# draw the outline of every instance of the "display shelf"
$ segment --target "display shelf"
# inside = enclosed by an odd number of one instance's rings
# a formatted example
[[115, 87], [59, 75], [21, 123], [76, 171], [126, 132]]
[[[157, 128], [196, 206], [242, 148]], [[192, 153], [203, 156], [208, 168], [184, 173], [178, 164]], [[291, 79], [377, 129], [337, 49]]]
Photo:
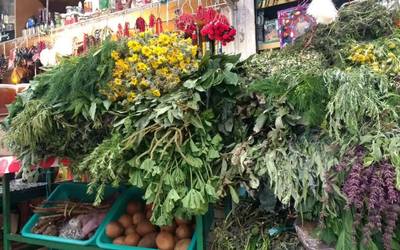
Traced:
[[72, 250], [70, 249], [77, 250], [95, 250], [102, 249], [95, 246], [82, 246], [70, 244], [53, 242], [49, 241], [33, 239], [24, 237], [20, 235], [14, 234], [10, 234], [7, 236], [7, 240], [14, 242], [24, 243], [29, 245], [33, 245], [45, 247], [50, 249], [67, 250]]
[[280, 42], [275, 42], [271, 43], [263, 43], [258, 45], [258, 50], [266, 50], [279, 49], [280, 47]]

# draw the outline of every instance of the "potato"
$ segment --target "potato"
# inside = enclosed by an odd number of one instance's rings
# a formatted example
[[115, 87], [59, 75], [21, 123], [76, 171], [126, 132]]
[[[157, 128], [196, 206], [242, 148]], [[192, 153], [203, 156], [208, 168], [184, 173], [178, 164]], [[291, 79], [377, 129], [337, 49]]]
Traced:
[[153, 204], [146, 204], [145, 210], [147, 211], [151, 210], [152, 212], [153, 208]]
[[179, 240], [175, 246], [174, 250], [187, 250], [189, 247], [191, 243], [191, 239], [183, 239]]
[[170, 233], [174, 233], [176, 229], [176, 227], [175, 223], [173, 223], [170, 225], [161, 227], [161, 231], [170, 232]]
[[180, 239], [191, 238], [192, 234], [192, 232], [191, 227], [187, 226], [189, 225], [183, 224], [179, 226], [178, 227], [176, 230], [176, 235], [178, 239]]
[[114, 239], [122, 235], [123, 233], [123, 229], [122, 225], [118, 222], [112, 222], [108, 224], [106, 228], [106, 235], [111, 238]]
[[147, 234], [139, 241], [138, 246], [141, 247], [151, 248], [155, 248], [157, 247], [156, 242], [157, 233], [153, 232], [154, 233]]
[[128, 235], [125, 238], [125, 244], [131, 246], [137, 246], [141, 238], [137, 233], [132, 233]]
[[132, 218], [132, 221], [134, 225], [136, 225], [140, 223], [145, 220], [146, 220], [146, 217], [144, 213], [140, 212], [136, 213], [135, 213]]
[[127, 206], [126, 210], [127, 214], [132, 215], [133, 215], [138, 212], [141, 212], [143, 209], [143, 204], [141, 202], [137, 201], [132, 201], [128, 203]]
[[152, 210], [147, 210], [146, 213], [146, 219], [149, 220], [151, 219], [152, 215]]
[[136, 233], [136, 226], [133, 225], [125, 229], [125, 235], [130, 235], [128, 234]]
[[132, 224], [131, 216], [126, 214], [125, 214], [121, 216], [118, 220], [119, 223], [125, 228], [127, 228], [131, 226]]
[[175, 244], [175, 242], [174, 235], [168, 232], [161, 232], [157, 235], [156, 240], [157, 247], [161, 250], [171, 250], [174, 248]]
[[136, 231], [139, 235], [143, 236], [156, 231], [156, 230], [155, 226], [150, 223], [150, 222], [146, 220], [144, 221], [143, 221], [137, 225]]
[[125, 237], [123, 236], [116, 238], [113, 240], [113, 244], [122, 245], [126, 244], [125, 243]]
[[178, 226], [184, 224], [190, 224], [190, 220], [182, 219], [184, 218], [177, 218], [179, 217], [175, 218], [175, 221]]

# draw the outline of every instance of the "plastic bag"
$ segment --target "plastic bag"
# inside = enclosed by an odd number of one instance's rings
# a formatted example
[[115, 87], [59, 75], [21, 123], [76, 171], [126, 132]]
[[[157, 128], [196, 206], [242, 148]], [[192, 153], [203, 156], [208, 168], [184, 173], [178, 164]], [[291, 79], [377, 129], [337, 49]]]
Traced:
[[80, 240], [84, 239], [84, 237], [82, 229], [83, 226], [81, 216], [79, 216], [71, 219], [60, 229], [60, 233], [59, 236], [63, 238], [78, 240]]

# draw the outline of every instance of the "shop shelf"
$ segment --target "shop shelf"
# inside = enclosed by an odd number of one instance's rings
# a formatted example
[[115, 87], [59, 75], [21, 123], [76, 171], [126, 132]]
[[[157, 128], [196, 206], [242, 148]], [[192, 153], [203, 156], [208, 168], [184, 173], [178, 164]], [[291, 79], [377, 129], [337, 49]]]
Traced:
[[[87, 184], [81, 183], [72, 183], [64, 183], [58, 186], [47, 199], [49, 201], [57, 201], [74, 200], [78, 200], [82, 202], [92, 203], [94, 201], [95, 195], [87, 195]], [[35, 214], [31, 218], [23, 228], [21, 232], [22, 236], [35, 239], [55, 242], [69, 244], [79, 245], [83, 246], [88, 245], [95, 245], [96, 239], [100, 231], [99, 229], [105, 224], [105, 219], [92, 237], [87, 240], [77, 240], [67, 239], [59, 237], [54, 236], [50, 236], [32, 233], [32, 229], [39, 219], [39, 215]], [[119, 192], [119, 189], [107, 187], [105, 191], [104, 197], [106, 199]], [[113, 210], [111, 208], [109, 212]]]

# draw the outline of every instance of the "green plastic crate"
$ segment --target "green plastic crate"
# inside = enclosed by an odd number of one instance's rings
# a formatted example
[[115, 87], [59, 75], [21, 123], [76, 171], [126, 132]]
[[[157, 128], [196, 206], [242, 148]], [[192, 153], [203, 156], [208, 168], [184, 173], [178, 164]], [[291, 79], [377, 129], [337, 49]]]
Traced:
[[[124, 212], [128, 202], [133, 200], [142, 201], [143, 192], [137, 188], [130, 188], [123, 194], [119, 197], [112, 209], [107, 215], [102, 226], [99, 229], [100, 233], [96, 241], [97, 246], [102, 249], [117, 250], [153, 250], [150, 248], [148, 248], [129, 246], [112, 244], [112, 240], [106, 236], [105, 231], [106, 225], [113, 221], [116, 221]], [[191, 243], [188, 250], [204, 250], [199, 248], [199, 246], [203, 246], [203, 218], [199, 215], [196, 219], [196, 228]]]
[[[70, 199], [75, 199], [84, 202], [90, 203], [94, 202], [95, 195], [87, 195], [87, 184], [81, 183], [72, 183], [64, 183], [59, 185], [50, 195], [47, 200], [50, 201], [64, 201]], [[95, 245], [97, 237], [100, 231], [99, 229], [105, 224], [105, 219], [92, 237], [87, 240], [75, 240], [58, 237], [54, 236], [50, 236], [32, 233], [32, 229], [39, 219], [39, 215], [35, 214], [30, 219], [23, 228], [21, 232], [22, 236], [35, 239], [57, 242], [62, 243], [72, 244], [84, 246], [87, 245]], [[107, 186], [104, 196], [106, 199], [117, 193], [119, 189], [108, 187]], [[111, 208], [109, 212], [112, 210]]]

